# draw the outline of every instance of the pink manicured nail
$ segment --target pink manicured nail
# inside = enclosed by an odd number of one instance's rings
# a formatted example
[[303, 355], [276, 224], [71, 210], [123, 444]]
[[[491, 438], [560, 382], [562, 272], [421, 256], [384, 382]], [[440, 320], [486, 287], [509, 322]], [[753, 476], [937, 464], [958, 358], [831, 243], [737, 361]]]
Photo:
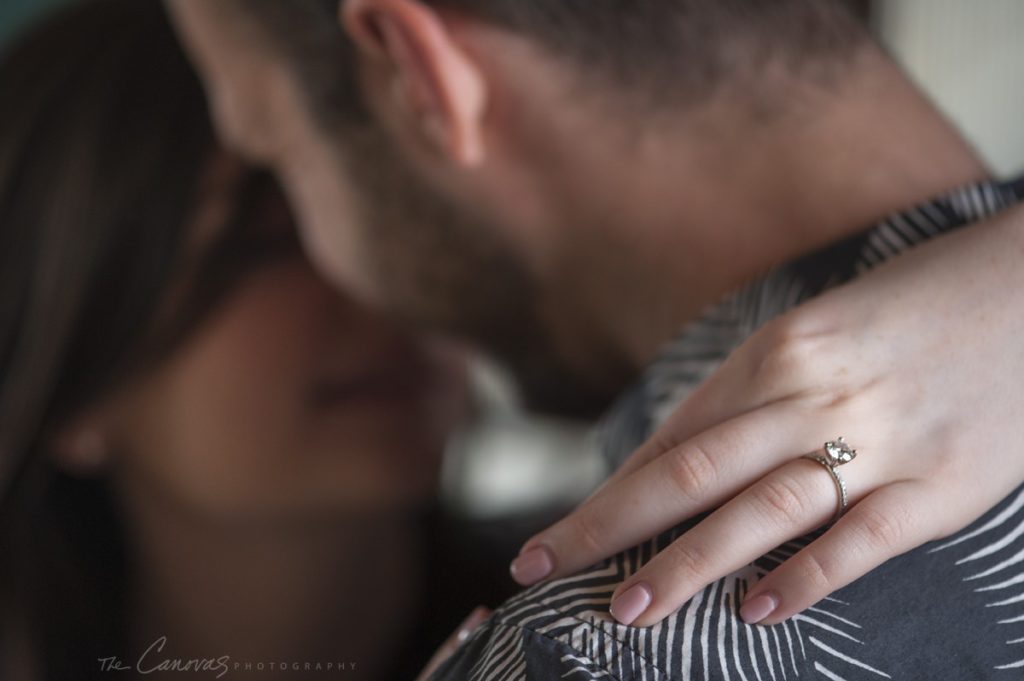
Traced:
[[765, 593], [748, 600], [741, 607], [739, 613], [742, 619], [749, 624], [755, 624], [764, 620], [776, 610], [779, 604], [777, 597], [770, 593]]
[[510, 574], [517, 583], [523, 586], [530, 586], [546, 578], [554, 572], [554, 561], [550, 551], [546, 547], [540, 546], [529, 550], [514, 559], [510, 567]]
[[480, 606], [471, 613], [459, 626], [457, 630], [456, 638], [459, 643], [465, 642], [472, 634], [485, 620], [491, 616], [492, 612], [490, 609]]
[[614, 599], [610, 606], [610, 612], [614, 618], [624, 625], [630, 625], [646, 611], [653, 599], [650, 588], [642, 583], [638, 583], [627, 590]]

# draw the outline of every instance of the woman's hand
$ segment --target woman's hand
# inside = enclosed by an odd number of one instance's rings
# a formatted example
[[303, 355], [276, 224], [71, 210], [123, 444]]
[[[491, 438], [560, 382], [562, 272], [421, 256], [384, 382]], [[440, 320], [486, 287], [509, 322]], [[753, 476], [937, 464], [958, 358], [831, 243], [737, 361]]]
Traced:
[[452, 656], [469, 637], [493, 612], [482, 606], [475, 609], [459, 626], [437, 651], [417, 678], [417, 681], [427, 681], [440, 666]]
[[841, 435], [860, 452], [855, 460], [839, 469], [849, 488], [850, 511], [825, 533], [751, 588], [740, 611], [746, 621], [774, 624], [795, 615], [894, 556], [965, 528], [1024, 481], [1024, 210], [1016, 210], [997, 220], [929, 243], [850, 284], [818, 298], [766, 326], [734, 354], [603, 487], [565, 519], [531, 539], [512, 567], [521, 583], [570, 574], [658, 534], [701, 512], [717, 509], [617, 588], [611, 613], [623, 623], [646, 627], [670, 615], [704, 586], [748, 564], [779, 545], [826, 524], [836, 509], [838, 492], [826, 468], [801, 458]]

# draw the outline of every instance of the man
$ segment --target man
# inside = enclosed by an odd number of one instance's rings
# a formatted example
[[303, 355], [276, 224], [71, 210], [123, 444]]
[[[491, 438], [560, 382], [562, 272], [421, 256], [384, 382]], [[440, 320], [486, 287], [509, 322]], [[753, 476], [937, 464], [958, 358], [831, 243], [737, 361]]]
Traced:
[[[169, 0], [211, 90], [222, 132], [239, 150], [276, 168], [297, 207], [312, 256], [338, 283], [399, 316], [474, 339], [513, 366], [533, 405], [588, 415], [604, 407], [649, 365], [646, 382], [619, 402], [605, 438], [608, 455], [620, 462], [753, 331], [798, 303], [881, 263], [933, 235], [987, 219], [1021, 199], [1021, 185], [990, 183], [985, 166], [836, 0], [672, 0], [348, 0], [342, 7], [347, 40], [332, 21], [333, 1]], [[828, 364], [820, 382], [800, 371], [794, 353], [771, 351], [761, 363], [741, 351], [722, 368], [748, 365], [753, 381], [728, 399], [691, 407], [667, 425], [669, 445], [655, 438], [570, 522], [541, 535], [514, 563], [514, 576], [525, 585], [564, 576], [686, 519], [722, 506], [700, 523], [692, 521], [571, 578], [539, 584], [504, 606], [439, 673], [439, 678], [775, 678], [814, 672], [826, 678], [981, 678], [1024, 665], [1007, 641], [1024, 640], [1024, 617], [993, 618], [989, 606], [1014, 607], [961, 581], [974, 576], [992, 590], [1012, 587], [1011, 560], [971, 574], [953, 566], [989, 557], [1014, 542], [1021, 504], [1011, 496], [1024, 472], [1001, 475], [983, 466], [986, 495], [959, 494], [956, 504], [942, 504], [938, 485], [910, 485], [915, 446], [892, 446], [900, 424], [870, 432], [864, 399], [882, 380], [860, 380], [859, 364]], [[965, 479], [967, 445], [922, 448], [944, 481]], [[850, 466], [849, 491], [837, 466], [854, 455], [834, 435], [855, 420], [864, 455]], [[1013, 431], [1018, 389], [985, 410], [1004, 433]], [[954, 362], [937, 358], [900, 387], [912, 397]], [[1004, 275], [1015, 268], [995, 250], [965, 249], [960, 262], [982, 262]], [[908, 408], [909, 432], [934, 434], [952, 427]], [[877, 277], [918, 310], [922, 305], [891, 267]], [[940, 546], [903, 552], [963, 528], [988, 510], [982, 524]], [[826, 438], [839, 458], [805, 461], [799, 456]], [[814, 608], [813, 603], [898, 553], [903, 555]], [[806, 535], [849, 504], [853, 510], [819, 539]], [[956, 304], [977, 312], [975, 287], [965, 282]], [[819, 327], [797, 333], [799, 350], [828, 335]], [[740, 481], [725, 487], [706, 470], [730, 468]], [[902, 510], [922, 498], [933, 524]], [[938, 593], [961, 600], [959, 607], [928, 607]], [[989, 374], [972, 373], [961, 385], [990, 387]], [[997, 324], [999, 339], [1016, 338], [1017, 326]], [[1015, 357], [1008, 344], [976, 344], [999, 348], [991, 357]], [[866, 342], [849, 354], [860, 360], [876, 347]], [[731, 420], [709, 415], [729, 403]], [[773, 401], [759, 397], [788, 385]]]

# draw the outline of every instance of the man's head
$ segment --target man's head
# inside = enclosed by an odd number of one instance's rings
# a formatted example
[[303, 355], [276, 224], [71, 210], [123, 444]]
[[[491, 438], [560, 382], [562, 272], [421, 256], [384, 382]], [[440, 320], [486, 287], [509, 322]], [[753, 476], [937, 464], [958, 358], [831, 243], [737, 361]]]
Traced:
[[700, 257], [701, 233], [692, 236], [693, 253], [657, 254], [651, 233], [664, 225], [637, 219], [642, 202], [656, 215], [657, 193], [678, 180], [681, 193], [692, 193], [695, 214], [707, 213], [701, 183], [682, 177], [645, 178], [651, 196], [630, 185], [630, 172], [658, 153], [660, 133], [687, 122], [701, 149], [679, 164], [721, 178], [717, 150], [729, 151], [730, 125], [768, 118], [786, 107], [779, 83], [806, 81], [828, 89], [868, 40], [843, 0], [346, 0], [338, 13], [337, 0], [168, 0], [208, 83], [223, 135], [243, 152], [276, 168], [295, 204], [313, 257], [334, 281], [402, 317], [469, 337], [511, 364], [538, 405], [583, 413], [599, 408], [633, 376], [643, 358], [617, 341], [615, 328], [631, 318], [607, 314], [610, 308], [628, 311], [649, 301], [652, 285], [645, 268], [686, 267]]

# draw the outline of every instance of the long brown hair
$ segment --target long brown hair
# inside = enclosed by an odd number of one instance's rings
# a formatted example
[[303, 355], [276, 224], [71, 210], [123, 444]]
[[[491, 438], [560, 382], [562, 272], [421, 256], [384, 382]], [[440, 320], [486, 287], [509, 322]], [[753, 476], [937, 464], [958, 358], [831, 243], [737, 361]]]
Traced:
[[[159, 0], [86, 0], [56, 14], [4, 53], [0, 68], [0, 588], [0, 678], [86, 679], [100, 676], [97, 658], [124, 653], [124, 602], [129, 571], [112, 495], [102, 481], [86, 481], [62, 475], [51, 464], [47, 435], [87, 405], [102, 397], [155, 355], [149, 334], [182, 256], [186, 226], [195, 207], [198, 179], [216, 146], [201, 88], [169, 27]], [[191, 327], [214, 302], [216, 290], [208, 290], [173, 327], [179, 332]], [[221, 267], [208, 283], [222, 292], [229, 278]]]

